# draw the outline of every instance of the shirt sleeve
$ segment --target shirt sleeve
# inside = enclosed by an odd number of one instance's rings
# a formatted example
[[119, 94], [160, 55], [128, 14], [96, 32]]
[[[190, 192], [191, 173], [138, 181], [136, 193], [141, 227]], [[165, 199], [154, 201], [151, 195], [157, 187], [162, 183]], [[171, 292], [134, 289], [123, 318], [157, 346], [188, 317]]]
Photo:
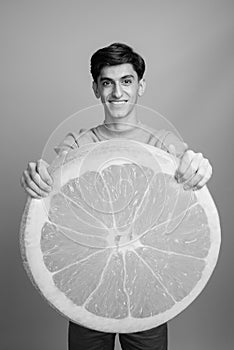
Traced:
[[169, 147], [170, 145], [174, 145], [175, 149], [176, 157], [180, 158], [188, 148], [187, 144], [177, 136], [173, 133], [170, 131], [168, 131], [162, 130], [158, 136], [157, 138], [156, 147], [158, 147], [169, 153]]
[[73, 132], [68, 133], [62, 141], [55, 147], [54, 148], [55, 152], [58, 154], [65, 151], [67, 152], [72, 149], [75, 149], [79, 147], [78, 138], [79, 140], [79, 135], [85, 131], [85, 129], [80, 129], [78, 133], [79, 134], [77, 134]]

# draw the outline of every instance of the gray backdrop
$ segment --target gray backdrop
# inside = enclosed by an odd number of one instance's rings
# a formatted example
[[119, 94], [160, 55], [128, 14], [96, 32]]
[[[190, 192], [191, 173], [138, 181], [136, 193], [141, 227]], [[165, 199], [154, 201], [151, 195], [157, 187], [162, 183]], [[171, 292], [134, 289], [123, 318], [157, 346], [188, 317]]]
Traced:
[[[233, 171], [233, 112], [234, 62], [233, 38], [234, 32], [234, 2], [227, 0], [211, 0], [113, 1], [56, 1], [46, 0], [36, 1], [0, 1], [1, 72], [1, 149], [1, 263], [1, 312], [1, 350], [19, 349], [30, 350], [65, 350], [67, 341], [67, 321], [49, 306], [31, 284], [22, 266], [18, 240], [19, 226], [26, 196], [19, 184], [20, 175], [29, 161], [40, 158], [44, 146], [53, 131], [65, 118], [79, 110], [97, 104], [91, 89], [91, 78], [89, 72], [89, 60], [92, 53], [97, 49], [115, 41], [122, 41], [132, 46], [143, 55], [147, 64], [147, 90], [140, 103], [160, 112], [171, 121], [192, 149], [203, 152], [213, 165], [214, 172], [209, 187], [220, 213], [222, 228], [222, 247], [218, 264], [212, 277], [202, 294], [182, 313], [169, 323], [170, 350], [232, 350], [234, 345], [233, 324], [234, 320], [233, 299], [234, 292], [233, 269], [233, 248], [234, 244], [233, 219], [234, 196]], [[80, 127], [100, 122], [87, 118], [80, 119]], [[156, 119], [152, 118], [151, 125], [157, 127]], [[116, 340], [116, 350], [121, 348]]]

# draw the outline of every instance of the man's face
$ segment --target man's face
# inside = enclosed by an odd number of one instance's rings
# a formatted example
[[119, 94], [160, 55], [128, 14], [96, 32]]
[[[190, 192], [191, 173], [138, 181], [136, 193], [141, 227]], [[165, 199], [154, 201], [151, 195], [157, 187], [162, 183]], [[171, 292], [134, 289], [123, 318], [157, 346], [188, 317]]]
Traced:
[[93, 87], [96, 97], [101, 99], [104, 106], [105, 112], [105, 116], [110, 120], [121, 118], [134, 115], [135, 111], [135, 106], [137, 102], [138, 96], [141, 96], [143, 94], [145, 85], [144, 79], [138, 80], [138, 76], [136, 72], [133, 68], [132, 64], [128, 63], [114, 66], [107, 66], [102, 69], [101, 73], [98, 78], [97, 83], [93, 82]]

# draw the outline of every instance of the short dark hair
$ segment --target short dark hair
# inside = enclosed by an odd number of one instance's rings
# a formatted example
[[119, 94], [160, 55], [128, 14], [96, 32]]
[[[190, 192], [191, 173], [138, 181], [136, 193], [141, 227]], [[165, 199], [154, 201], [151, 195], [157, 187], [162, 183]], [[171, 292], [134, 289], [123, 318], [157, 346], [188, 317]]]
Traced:
[[134, 52], [132, 48], [125, 44], [121, 43], [114, 43], [106, 47], [100, 49], [93, 54], [91, 58], [91, 73], [94, 81], [97, 82], [98, 77], [100, 74], [102, 69], [106, 66], [120, 65], [126, 63], [131, 63], [138, 76], [138, 80], [142, 79], [145, 71], [145, 61], [138, 53]]

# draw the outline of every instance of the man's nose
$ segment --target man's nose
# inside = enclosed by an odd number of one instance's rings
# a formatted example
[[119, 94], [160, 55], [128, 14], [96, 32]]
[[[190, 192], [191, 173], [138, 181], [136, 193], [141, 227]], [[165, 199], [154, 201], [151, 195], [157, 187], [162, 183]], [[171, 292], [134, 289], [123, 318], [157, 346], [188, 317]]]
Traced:
[[120, 98], [122, 95], [122, 89], [121, 85], [117, 83], [118, 84], [115, 84], [113, 88], [113, 92], [112, 93], [115, 98]]

